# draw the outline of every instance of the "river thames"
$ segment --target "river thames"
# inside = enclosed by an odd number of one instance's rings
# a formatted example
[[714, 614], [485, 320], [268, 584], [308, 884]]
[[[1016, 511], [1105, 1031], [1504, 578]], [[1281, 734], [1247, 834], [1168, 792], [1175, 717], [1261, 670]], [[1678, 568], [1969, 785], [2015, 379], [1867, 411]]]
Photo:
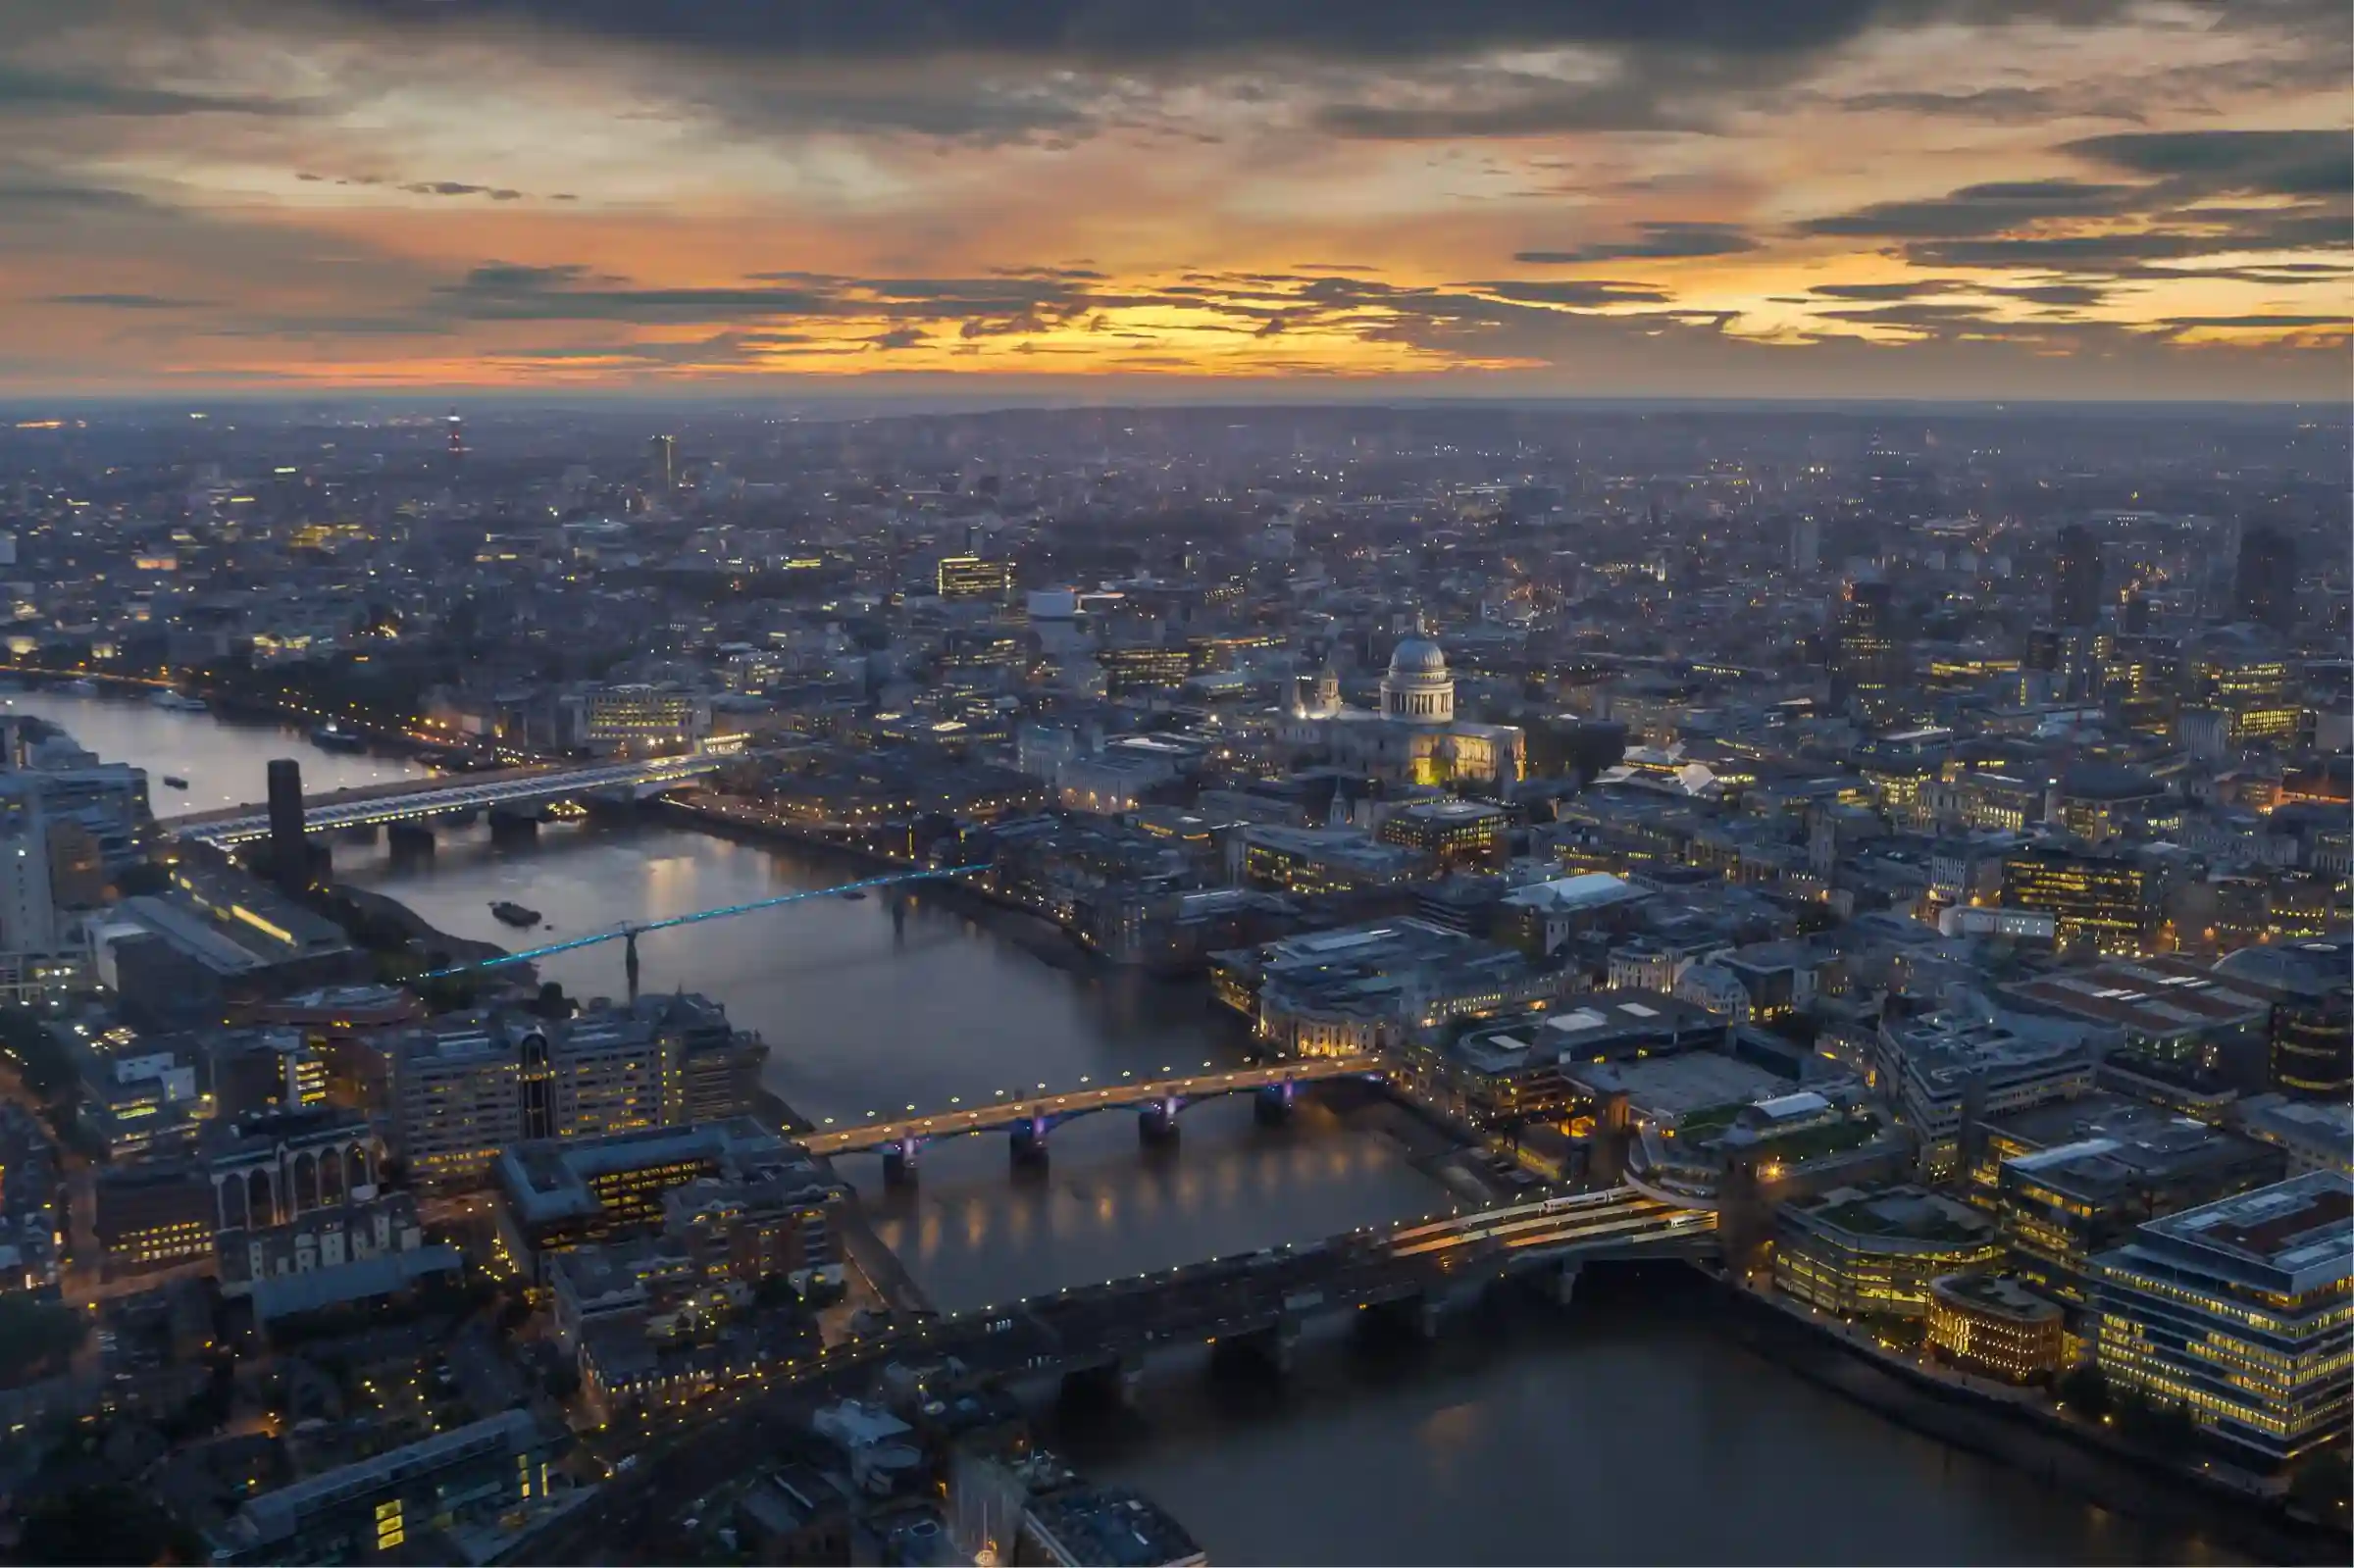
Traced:
[[[2200, 1540], [2155, 1532], [2021, 1474], [1908, 1432], [1730, 1342], [1685, 1293], [1656, 1302], [1620, 1288], [1584, 1296], [1564, 1314], [1514, 1309], [1425, 1350], [1369, 1348], [1346, 1338], [1310, 1345], [1281, 1384], [1207, 1375], [1183, 1361], [1160, 1370], [1133, 1422], [1071, 1419], [1049, 1434], [1093, 1474], [1136, 1483], [1184, 1519], [1214, 1562], [2101, 1562], [2230, 1560]], [[1057, 954], [1049, 941], [917, 898], [901, 930], [882, 897], [820, 900], [641, 937], [644, 987], [704, 991], [770, 1043], [769, 1086], [807, 1116], [844, 1118], [1240, 1057], [1243, 1032], [1195, 986], [1101, 973]], [[1422, 1213], [1449, 1201], [1393, 1141], [1309, 1104], [1291, 1128], [1262, 1130], [1241, 1100], [1190, 1109], [1177, 1154], [1145, 1158], [1130, 1117], [1106, 1113], [1057, 1129], [1046, 1177], [1014, 1181], [1001, 1135], [931, 1148], [913, 1194], [881, 1195], [878, 1170], [851, 1160], [844, 1172], [879, 1202], [878, 1229], [940, 1305], [951, 1309]], [[398, 898], [449, 933], [515, 945], [487, 906], [509, 898], [545, 913], [553, 938], [846, 880], [856, 868], [658, 824], [543, 828], [537, 844], [492, 848], [483, 828], [446, 832], [430, 862], [394, 866], [381, 844], [335, 843], [337, 874]], [[299, 755], [313, 791], [418, 774], [399, 760], [329, 755], [284, 733], [111, 697], [14, 694], [3, 709], [56, 720], [102, 756], [147, 767], [158, 815], [260, 799], [268, 757]], [[541, 972], [581, 997], [621, 991], [622, 956], [615, 944], [556, 955]]]

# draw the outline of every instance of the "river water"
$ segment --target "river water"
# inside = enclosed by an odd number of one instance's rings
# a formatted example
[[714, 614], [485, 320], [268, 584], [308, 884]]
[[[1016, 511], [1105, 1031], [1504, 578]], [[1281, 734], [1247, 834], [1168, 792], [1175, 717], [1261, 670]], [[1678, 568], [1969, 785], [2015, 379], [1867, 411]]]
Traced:
[[[1163, 1367], [1135, 1422], [1074, 1416], [1053, 1436], [1093, 1474], [1134, 1482], [1172, 1508], [1220, 1562], [1983, 1562], [2216, 1560], [2206, 1543], [2153, 1534], [2021, 1475], [1910, 1434], [1724, 1340], [1696, 1306], [1602, 1289], [1562, 1315], [1518, 1311], [1415, 1353], [1344, 1340], [1310, 1345], [1281, 1384]], [[845, 1120], [1018, 1089], [1238, 1059], [1242, 1034], [1193, 987], [1090, 972], [1039, 940], [918, 898], [900, 929], [879, 894], [858, 902], [828, 898], [641, 937], [644, 986], [705, 991], [770, 1041], [769, 1085], [804, 1114]], [[1057, 1129], [1046, 1177], [1014, 1180], [1001, 1134], [932, 1147], [913, 1192], [884, 1194], [872, 1164], [844, 1170], [879, 1208], [877, 1228], [942, 1307], [954, 1309], [1418, 1213], [1447, 1203], [1396, 1143], [1309, 1103], [1289, 1129], [1262, 1130], [1240, 1099], [1189, 1109], [1178, 1153], [1146, 1158], [1128, 1115], [1104, 1113]], [[516, 944], [487, 907], [508, 897], [546, 914], [552, 938], [848, 880], [857, 869], [657, 825], [543, 827], [537, 844], [493, 847], [482, 828], [445, 832], [431, 863], [394, 865], [382, 845], [335, 843], [338, 875], [395, 895], [452, 934]], [[4, 709], [56, 719], [103, 756], [147, 766], [160, 813], [259, 799], [268, 756], [298, 755], [315, 790], [416, 774], [400, 760], [328, 755], [287, 733], [157, 710], [138, 700], [33, 693]], [[540, 970], [578, 996], [618, 993], [624, 984], [618, 943], [555, 955]], [[189, 779], [185, 796], [159, 786], [165, 771]]]

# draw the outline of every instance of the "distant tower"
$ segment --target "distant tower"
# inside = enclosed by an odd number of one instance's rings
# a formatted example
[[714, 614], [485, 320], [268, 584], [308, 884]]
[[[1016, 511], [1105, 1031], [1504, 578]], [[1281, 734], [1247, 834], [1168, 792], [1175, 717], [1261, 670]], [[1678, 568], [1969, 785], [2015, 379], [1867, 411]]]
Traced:
[[668, 434], [659, 434], [649, 437], [647, 463], [647, 485], [658, 492], [667, 494], [676, 484], [676, 437]]
[[303, 789], [299, 762], [290, 758], [272, 759], [267, 766], [270, 872], [274, 879], [287, 888], [301, 888], [309, 881]]
[[445, 442], [446, 453], [453, 463], [463, 459], [468, 450], [464, 438], [461, 415], [454, 409], [447, 415]]
[[2281, 632], [2291, 630], [2295, 624], [2297, 599], [2296, 549], [2293, 541], [2279, 530], [2269, 525], [2248, 529], [2241, 537], [2236, 561], [2235, 603], [2239, 618]]
[[1898, 672], [1898, 654], [1892, 633], [1891, 589], [1884, 580], [1852, 580], [1844, 584], [1837, 620], [1832, 673], [1844, 690], [1880, 690], [1892, 683]]
[[1788, 570], [1794, 575], [1804, 576], [1814, 574], [1819, 563], [1820, 539], [1820, 521], [1813, 515], [1799, 515], [1790, 520], [1788, 546]]
[[2054, 625], [2064, 628], [2095, 626], [2100, 618], [2102, 563], [2099, 546], [2091, 531], [2080, 524], [2069, 524], [2059, 531], [2052, 586], [2052, 612]]

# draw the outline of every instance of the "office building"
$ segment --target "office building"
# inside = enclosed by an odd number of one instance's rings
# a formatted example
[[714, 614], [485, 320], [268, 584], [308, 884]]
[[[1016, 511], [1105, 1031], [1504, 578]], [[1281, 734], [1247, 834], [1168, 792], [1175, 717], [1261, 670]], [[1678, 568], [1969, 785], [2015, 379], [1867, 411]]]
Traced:
[[2004, 1251], [1992, 1221], [1968, 1206], [1917, 1187], [1903, 1186], [1874, 1189], [1840, 1187], [1810, 1202], [1782, 1206], [1776, 1218], [1773, 1261], [1775, 1290], [1823, 1313], [1843, 1318], [1926, 1318], [1932, 1282], [1944, 1276], [1988, 1270], [1998, 1264]]
[[656, 756], [691, 752], [711, 732], [711, 709], [709, 700], [691, 691], [643, 683], [619, 683], [567, 694], [557, 701], [557, 736], [565, 748], [611, 756]]
[[309, 863], [305, 825], [304, 798], [299, 760], [280, 757], [267, 764], [267, 786], [269, 831], [268, 849], [271, 875], [286, 887], [299, 888], [309, 882]]
[[1510, 813], [1498, 807], [1462, 798], [1414, 801], [1387, 814], [1376, 833], [1382, 842], [1408, 848], [1440, 868], [1490, 870], [1501, 861], [1510, 823]]
[[2099, 624], [2101, 607], [2102, 560], [2099, 544], [2091, 530], [2082, 524], [2067, 524], [2060, 529], [2054, 557], [2051, 589], [2052, 624], [2060, 628], [2089, 628]]
[[1832, 675], [1846, 690], [1868, 693], [1882, 691], [1903, 674], [1894, 635], [1890, 584], [1880, 580], [1851, 580], [1844, 583], [1836, 623]]
[[1254, 1034], [1265, 1048], [1282, 1055], [1340, 1056], [1389, 1049], [1445, 1028], [1455, 1019], [1491, 1017], [1556, 1000], [1569, 977], [1541, 966], [1517, 950], [1480, 940], [1416, 917], [1286, 937], [1255, 947], [1215, 953], [1210, 964], [1214, 995], [1254, 1020]]
[[2263, 996], [2234, 985], [2203, 962], [2170, 956], [2110, 960], [2011, 983], [1998, 987], [2004, 1003], [2027, 1012], [2081, 1023], [2087, 1040], [2100, 1055], [2177, 1074], [2190, 1073], [2255, 1093], [2265, 1087], [2269, 1069], [2267, 1042], [2272, 1006]]
[[1108, 647], [1097, 653], [1097, 661], [1103, 674], [1105, 695], [1114, 699], [1152, 691], [1173, 690], [1182, 686], [1194, 672], [1194, 657], [1188, 649], [1147, 645]]
[[392, 1144], [407, 1162], [413, 1180], [424, 1188], [465, 1187], [483, 1182], [501, 1150], [525, 1138], [524, 1087], [528, 1056], [543, 1113], [548, 1087], [545, 1036], [536, 1032], [526, 1037], [461, 1024], [400, 1037], [389, 1045], [393, 1101]]
[[2348, 992], [2348, 975], [2354, 972], [2354, 938], [2340, 936], [2265, 943], [2241, 948], [2215, 962], [2214, 974], [2233, 987], [2254, 992], [2270, 1001], [2270, 1087], [2284, 1094], [2343, 1104], [2354, 1091], [2354, 996]]
[[[460, 1560], [446, 1535], [458, 1529], [491, 1529], [549, 1503], [549, 1465], [563, 1450], [562, 1433], [545, 1431], [529, 1410], [511, 1410], [309, 1478], [248, 1499], [213, 1537], [213, 1562], [228, 1564], [332, 1563], [383, 1559]], [[438, 1547], [432, 1543], [436, 1531], [444, 1538]]]
[[1926, 1330], [1927, 1342], [1945, 1359], [1967, 1372], [2018, 1384], [2046, 1381], [2073, 1363], [2073, 1341], [2060, 1307], [2004, 1275], [1964, 1275], [1941, 1276], [1930, 1283]]
[[2163, 878], [2157, 870], [2134, 859], [2090, 853], [2053, 846], [2025, 846], [2006, 857], [2003, 866], [2004, 906], [2046, 914], [2053, 917], [2057, 940], [2064, 950], [2135, 957], [2152, 951], [2163, 917]]
[[2140, 1225], [2126, 1243], [2095, 1258], [2094, 1349], [2101, 1372], [2113, 1383], [2161, 1404], [2184, 1405], [2202, 1430], [2232, 1446], [2255, 1468], [2273, 1470], [2347, 1434], [2354, 1359], [2354, 1182], [2338, 1172], [2317, 1172]]
[[2240, 619], [2284, 634], [2294, 629], [2297, 609], [2297, 563], [2295, 542], [2278, 528], [2264, 524], [2244, 531], [2237, 554], [2235, 583], [2235, 608]]
[[647, 441], [646, 486], [658, 495], [667, 496], [677, 485], [676, 451], [676, 437], [669, 434], [655, 434]]
[[1977, 1019], [1951, 1012], [1881, 1022], [1872, 1048], [1874, 1086], [1916, 1143], [1924, 1180], [1950, 1181], [1975, 1164], [1986, 1122], [2047, 1103], [2078, 1098], [2093, 1089], [2094, 1060], [2073, 1031], [2023, 1034], [2006, 1022]]
[[1008, 560], [987, 560], [971, 555], [943, 557], [936, 570], [936, 587], [939, 597], [945, 600], [1004, 600], [1010, 597], [1013, 587], [1013, 563]]
[[1979, 1160], [1971, 1169], [1973, 1200], [1992, 1200], [2017, 1274], [2048, 1296], [2077, 1306], [2087, 1300], [2090, 1257], [2123, 1241], [2133, 1225], [2277, 1182], [2285, 1174], [2286, 1159], [2277, 1148], [2114, 1094], [2096, 1093], [2077, 1100], [2047, 1104], [1987, 1124]]
[[692, 1127], [658, 1128], [595, 1138], [524, 1141], [503, 1151], [493, 1168], [500, 1208], [498, 1237], [511, 1264], [529, 1277], [544, 1279], [547, 1258], [580, 1245], [651, 1233], [663, 1224], [665, 1192], [696, 1180], [797, 1181], [802, 1187], [825, 1187], [808, 1157], [749, 1117]]
[[214, 1255], [216, 1221], [215, 1194], [200, 1166], [180, 1161], [143, 1161], [100, 1167], [95, 1176], [94, 1228], [110, 1278], [196, 1262]]
[[598, 1005], [568, 1020], [552, 1021], [512, 1013], [452, 1016], [385, 1042], [392, 1087], [392, 1141], [421, 1185], [458, 1188], [482, 1183], [502, 1148], [529, 1139], [591, 1138], [653, 1128], [724, 1120], [748, 1113], [757, 1092], [757, 1072], [766, 1048], [755, 1037], [734, 1030], [721, 1006], [701, 996], [682, 994], [640, 998], [626, 1006]]

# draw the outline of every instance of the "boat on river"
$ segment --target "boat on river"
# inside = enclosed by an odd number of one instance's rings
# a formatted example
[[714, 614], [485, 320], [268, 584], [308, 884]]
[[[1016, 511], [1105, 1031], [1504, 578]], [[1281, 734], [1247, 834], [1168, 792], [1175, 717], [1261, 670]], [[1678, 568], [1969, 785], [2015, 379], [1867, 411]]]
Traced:
[[308, 736], [310, 742], [324, 750], [338, 752], [353, 753], [365, 751], [368, 743], [365, 736], [339, 727], [332, 720], [311, 730]]
[[208, 705], [204, 700], [170, 690], [158, 690], [150, 696], [150, 705], [168, 711], [187, 713], [202, 713], [208, 711]]
[[539, 924], [542, 919], [540, 912], [508, 900], [499, 900], [491, 903], [489, 907], [494, 917], [505, 924], [520, 928], [529, 928]]
[[184, 790], [189, 787], [188, 781], [182, 777], [167, 775], [163, 777], [162, 781], [168, 787]]

